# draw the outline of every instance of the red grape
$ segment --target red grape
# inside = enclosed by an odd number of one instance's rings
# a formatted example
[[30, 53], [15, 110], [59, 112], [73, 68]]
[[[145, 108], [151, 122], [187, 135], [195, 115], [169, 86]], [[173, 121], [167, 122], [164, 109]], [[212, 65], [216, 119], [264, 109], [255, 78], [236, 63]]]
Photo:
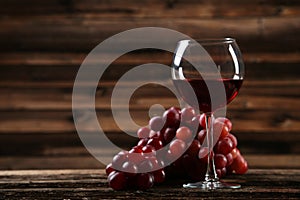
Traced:
[[203, 144], [204, 140], [206, 136], [206, 130], [202, 129], [204, 130], [201, 130], [198, 134], [197, 139], [199, 140], [200, 144]]
[[144, 139], [140, 139], [137, 145], [137, 146], [142, 147], [143, 147], [147, 144], [148, 140], [148, 138], [142, 138]]
[[112, 167], [112, 163], [111, 163], [107, 165], [105, 171], [106, 169], [106, 175], [108, 175], [112, 172], [116, 170]]
[[132, 148], [129, 152], [128, 156], [127, 156], [129, 161], [134, 162], [132, 163], [138, 164], [144, 160], [143, 152], [140, 146], [136, 146]]
[[201, 126], [205, 129], [206, 127], [206, 121], [205, 117], [206, 119], [205, 115], [206, 117], [205, 113], [204, 113], [200, 115], [199, 122]]
[[176, 108], [172, 107], [171, 108], [165, 111], [163, 115], [163, 121], [167, 123], [166, 124], [167, 127], [176, 128], [179, 126], [180, 122], [180, 114], [178, 110]]
[[158, 132], [151, 130], [149, 134], [149, 138], [158, 137]]
[[151, 172], [153, 168], [153, 162], [152, 164], [151, 160], [147, 159], [145, 160], [139, 164], [138, 168], [138, 172]]
[[176, 134], [176, 138], [184, 141], [191, 141], [192, 139], [192, 135], [193, 137], [192, 133], [188, 127], [182, 126], [184, 127], [179, 127], [181, 128], [177, 129]]
[[236, 148], [234, 148], [231, 152], [233, 159], [237, 158], [236, 157], [240, 155], [240, 153], [238, 149]]
[[237, 174], [242, 174], [246, 173], [248, 169], [248, 165], [245, 159], [240, 155], [238, 156], [237, 156], [235, 160], [234, 160], [232, 164], [232, 168], [236, 173]]
[[216, 153], [220, 153], [224, 155], [226, 155], [232, 151], [233, 149], [233, 144], [231, 140], [229, 139], [231, 138], [226, 137], [221, 140], [219, 141], [218, 142], [216, 146]]
[[141, 127], [137, 132], [138, 137], [141, 139], [141, 138], [145, 138], [149, 137], [150, 129], [147, 127]]
[[227, 170], [225, 167], [221, 169], [216, 169], [217, 176], [220, 178], [225, 176], [227, 171]]
[[201, 161], [203, 162], [207, 162], [208, 156], [208, 154], [209, 152], [207, 147], [201, 147], [199, 151], [199, 152], [198, 156]]
[[135, 146], [128, 152], [131, 153], [142, 153], [143, 152], [141, 147], [139, 146]]
[[236, 146], [237, 148], [237, 141], [236, 137], [232, 134], [228, 134], [227, 137], [229, 137], [231, 140], [233, 144], [234, 149]]
[[112, 162], [112, 166], [113, 168], [118, 170], [122, 168], [123, 163], [127, 161], [128, 157], [127, 159], [127, 154], [118, 154], [114, 156]]
[[214, 124], [214, 134], [218, 134], [219, 135], [219, 139], [222, 139], [226, 137], [229, 133], [228, 127], [222, 122], [216, 121]]
[[132, 162], [129, 161], [125, 162], [122, 166], [122, 171], [127, 173], [125, 174], [128, 176], [134, 176], [137, 172], [137, 166]]
[[125, 189], [127, 184], [127, 180], [125, 174], [122, 172], [113, 172], [109, 174], [108, 178], [109, 186], [115, 190], [121, 190]]
[[165, 143], [164, 134], [164, 133], [166, 129], [162, 129], [162, 130], [158, 132], [156, 137], [162, 142], [163, 145]]
[[148, 159], [150, 161], [152, 165], [154, 170], [159, 169], [162, 167], [159, 162], [155, 156], [150, 156], [152, 157], [148, 157], [147, 161]]
[[198, 116], [193, 117], [190, 123], [189, 124], [190, 127], [192, 131], [195, 131], [197, 133], [204, 128], [200, 125], [200, 115], [196, 115]]
[[198, 156], [201, 145], [199, 141], [197, 140], [193, 140], [187, 151], [187, 155], [188, 154], [192, 157], [193, 157], [197, 158]]
[[157, 170], [152, 173], [154, 178], [154, 182], [157, 183], [162, 183], [165, 179], [165, 173], [163, 169], [159, 169], [161, 170]]
[[195, 110], [191, 107], [187, 107], [189, 108], [183, 108], [181, 111], [181, 120], [185, 122], [191, 121], [195, 115]]
[[153, 186], [154, 182], [154, 178], [152, 174], [148, 173], [142, 173], [137, 175], [136, 184], [138, 188], [139, 189], [144, 190], [149, 188]]
[[176, 139], [172, 141], [169, 148], [171, 154], [173, 158], [177, 157], [178, 158], [183, 154], [186, 146], [185, 142], [179, 139]]
[[152, 147], [156, 150], [158, 150], [163, 147], [163, 143], [162, 142], [158, 137], [154, 137], [154, 138], [149, 139], [147, 145], [153, 146]]
[[226, 155], [227, 162], [227, 166], [231, 165], [233, 161], [233, 158], [232, 153], [230, 153]]
[[142, 149], [143, 153], [151, 153], [155, 151], [155, 150], [152, 146], [148, 145], [144, 146]]
[[164, 139], [166, 144], [170, 143], [172, 141], [176, 134], [176, 130], [173, 128], [167, 128], [164, 133]]
[[214, 159], [215, 165], [217, 169], [221, 169], [225, 167], [226, 167], [227, 161], [226, 157], [224, 155], [220, 154], [215, 154]]
[[164, 126], [164, 122], [163, 118], [159, 116], [154, 116], [156, 117], [151, 118], [149, 122], [150, 128], [154, 131], [160, 131]]
[[232, 125], [231, 121], [227, 118], [223, 117], [219, 117], [215, 119], [215, 122], [221, 122], [224, 123], [227, 127], [229, 132], [230, 131], [232, 130]]

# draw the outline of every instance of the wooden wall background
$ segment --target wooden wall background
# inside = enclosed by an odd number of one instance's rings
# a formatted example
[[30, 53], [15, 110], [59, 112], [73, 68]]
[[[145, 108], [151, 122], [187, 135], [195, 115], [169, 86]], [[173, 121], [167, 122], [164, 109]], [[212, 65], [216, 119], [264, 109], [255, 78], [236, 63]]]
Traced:
[[[243, 53], [246, 66], [246, 79], [238, 97], [228, 108], [228, 116], [234, 123], [233, 131], [238, 138], [240, 148], [252, 167], [300, 168], [300, 78], [300, 0], [227, 0], [223, 1], [209, 0], [56, 0], [0, 0], [0, 169], [75, 168], [95, 168], [103, 166], [86, 151], [76, 133], [72, 118], [71, 103], [72, 87], [79, 66], [89, 51], [99, 43], [114, 34], [133, 28], [148, 26], [155, 26], [169, 28], [185, 33], [194, 38], [231, 36], [236, 38]], [[114, 82], [125, 71], [137, 65], [153, 61], [168, 64], [171, 56], [160, 52], [142, 53], [137, 52], [125, 56], [117, 60], [106, 73], [104, 87], [98, 89], [97, 98], [108, 99]], [[167, 107], [176, 104], [174, 97], [159, 87], [144, 87], [132, 102], [132, 115], [142, 124], [146, 123], [149, 106], [159, 100]], [[112, 121], [108, 104], [100, 100], [97, 104], [97, 111], [103, 115], [102, 123], [107, 135], [123, 146], [131, 146], [133, 141], [127, 139]], [[153, 93], [153, 89], [163, 91]]]

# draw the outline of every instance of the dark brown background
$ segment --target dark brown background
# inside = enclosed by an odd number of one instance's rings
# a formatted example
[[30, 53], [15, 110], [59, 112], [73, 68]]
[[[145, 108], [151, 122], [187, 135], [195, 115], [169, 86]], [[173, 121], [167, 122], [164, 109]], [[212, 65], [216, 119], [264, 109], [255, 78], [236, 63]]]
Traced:
[[[77, 135], [72, 118], [71, 103], [72, 88], [75, 77], [81, 63], [90, 50], [103, 40], [117, 33], [133, 28], [148, 26], [156, 26], [174, 29], [195, 38], [206, 38], [231, 36], [236, 38], [243, 53], [246, 67], [246, 79], [239, 95], [228, 108], [228, 117], [233, 121], [233, 133], [238, 137], [239, 147], [252, 168], [260, 167], [267, 168], [300, 168], [300, 116], [299, 69], [300, 57], [300, 1], [294, 0], [236, 0], [218, 1], [204, 0], [200, 1], [192, 0], [135, 0], [0, 0], [0, 169], [82, 168], [104, 167], [86, 151]], [[98, 88], [97, 99], [103, 99], [97, 102], [97, 111], [103, 115], [102, 124], [108, 136], [124, 147], [130, 147], [133, 141], [126, 138], [113, 122], [110, 114], [108, 101], [114, 82], [127, 70], [141, 63], [156, 62], [169, 64], [171, 55], [154, 52], [140, 52], [127, 55], [117, 60], [105, 74], [104, 87]], [[148, 107], [158, 101], [168, 107], [176, 104], [176, 99], [160, 87], [144, 87], [132, 101], [132, 114], [139, 123], [146, 124]]]

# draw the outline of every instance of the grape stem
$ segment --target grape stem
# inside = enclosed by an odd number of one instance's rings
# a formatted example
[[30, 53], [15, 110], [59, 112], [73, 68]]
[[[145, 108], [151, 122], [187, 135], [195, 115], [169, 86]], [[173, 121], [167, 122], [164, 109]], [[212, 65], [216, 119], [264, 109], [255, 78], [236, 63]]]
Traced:
[[216, 169], [215, 170], [214, 155], [213, 149], [214, 143], [214, 136], [213, 127], [214, 117], [212, 113], [205, 113], [206, 132], [207, 132], [206, 140], [208, 149], [208, 153], [207, 160], [208, 158], [207, 164], [207, 168], [205, 177], [205, 181], [208, 182], [214, 182], [219, 180], [217, 176]]

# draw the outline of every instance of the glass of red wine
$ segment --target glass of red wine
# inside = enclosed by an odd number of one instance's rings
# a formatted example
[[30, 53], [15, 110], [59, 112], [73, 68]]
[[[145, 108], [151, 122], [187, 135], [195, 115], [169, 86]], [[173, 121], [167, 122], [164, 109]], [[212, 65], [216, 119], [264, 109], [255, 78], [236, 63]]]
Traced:
[[184, 184], [183, 187], [188, 188], [216, 189], [219, 188], [239, 188], [240, 184], [226, 183], [219, 180], [216, 173], [213, 148], [220, 134], [216, 134], [213, 129], [214, 119], [214, 112], [221, 110], [226, 110], [226, 105], [232, 101], [237, 95], [242, 84], [245, 70], [244, 65], [239, 48], [234, 38], [224, 38], [220, 39], [194, 40], [182, 40], [178, 42], [174, 55], [172, 65], [172, 80], [182, 100], [200, 112], [205, 113], [206, 131], [206, 139], [203, 145], [207, 147], [208, 151], [208, 161], [205, 180], [200, 182]]

